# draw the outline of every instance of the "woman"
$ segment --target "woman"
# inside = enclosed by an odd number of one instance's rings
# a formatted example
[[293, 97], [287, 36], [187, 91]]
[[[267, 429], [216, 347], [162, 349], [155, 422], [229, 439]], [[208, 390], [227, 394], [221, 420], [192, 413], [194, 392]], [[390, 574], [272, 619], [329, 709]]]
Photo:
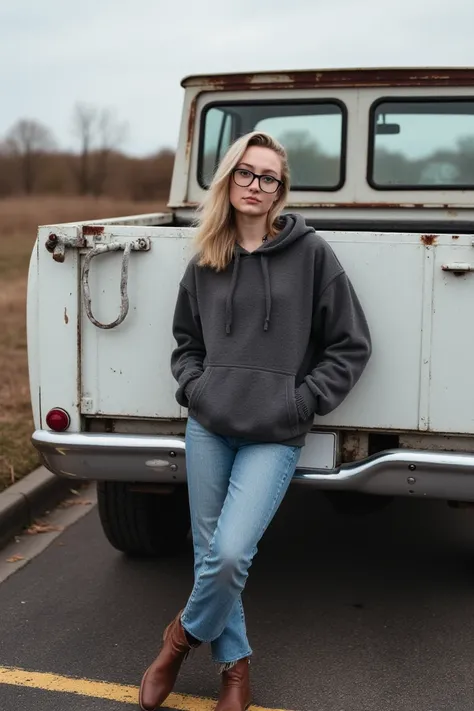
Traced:
[[179, 385], [175, 399], [189, 410], [186, 431], [186, 460], [195, 560], [195, 582], [186, 606], [164, 631], [162, 649], [143, 677], [140, 692], [140, 706], [146, 711], [158, 708], [172, 690], [182, 662], [191, 648], [210, 641], [213, 659], [220, 664], [222, 684], [216, 711], [242, 711], [250, 705], [249, 662], [252, 651], [247, 638], [241, 595], [259, 541], [281, 503], [293, 475], [314, 414], [324, 415], [340, 404], [358, 380], [371, 354], [370, 336], [363, 311], [346, 274], [328, 244], [298, 215], [281, 215], [289, 189], [289, 169], [284, 148], [266, 133], [254, 132], [237, 140], [230, 148], [217, 171], [202, 209], [196, 238], [197, 254], [190, 260], [180, 284], [174, 316], [173, 333], [177, 343], [171, 359], [171, 370]]

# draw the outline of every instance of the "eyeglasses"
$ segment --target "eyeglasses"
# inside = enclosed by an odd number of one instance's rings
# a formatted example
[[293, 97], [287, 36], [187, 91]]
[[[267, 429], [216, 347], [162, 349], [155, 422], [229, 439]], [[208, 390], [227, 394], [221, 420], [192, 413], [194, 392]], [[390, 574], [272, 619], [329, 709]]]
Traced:
[[234, 183], [240, 187], [249, 187], [254, 181], [256, 177], [258, 179], [259, 187], [262, 192], [269, 193], [275, 193], [279, 187], [284, 185], [282, 181], [270, 175], [259, 175], [249, 170], [236, 168], [232, 172]]

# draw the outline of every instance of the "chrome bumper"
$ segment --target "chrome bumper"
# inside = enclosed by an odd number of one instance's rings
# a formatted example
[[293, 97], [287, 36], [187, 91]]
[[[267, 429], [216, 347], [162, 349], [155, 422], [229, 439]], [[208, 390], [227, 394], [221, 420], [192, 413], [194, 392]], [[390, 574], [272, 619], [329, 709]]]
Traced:
[[[173, 436], [153, 436], [87, 433], [56, 433], [38, 429], [33, 435], [32, 442], [39, 452], [45, 466], [56, 475], [78, 479], [165, 483], [186, 483], [185, 448], [184, 438]], [[342, 465], [336, 469], [322, 470], [297, 468], [293, 481], [323, 489], [348, 490], [374, 494], [436, 498], [466, 501], [474, 501], [474, 454], [397, 449], [382, 452], [358, 462]]]

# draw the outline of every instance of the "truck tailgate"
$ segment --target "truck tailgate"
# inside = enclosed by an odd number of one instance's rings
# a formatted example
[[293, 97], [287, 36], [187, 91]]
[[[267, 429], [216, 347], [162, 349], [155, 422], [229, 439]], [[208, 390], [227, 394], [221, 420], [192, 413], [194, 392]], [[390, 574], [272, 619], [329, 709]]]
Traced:
[[[315, 419], [315, 423], [337, 427], [474, 433], [474, 414], [469, 395], [474, 389], [474, 371], [470, 366], [474, 349], [474, 330], [468, 327], [474, 288], [474, 273], [442, 270], [443, 265], [474, 262], [474, 251], [469, 236], [398, 234], [324, 232], [323, 236], [329, 241], [352, 281], [364, 307], [373, 337], [373, 355], [363, 376], [344, 403], [327, 417]], [[177, 386], [170, 373], [170, 356], [175, 343], [170, 329], [179, 282], [191, 253], [191, 228], [106, 226], [97, 239], [102, 243], [117, 241], [124, 243], [146, 237], [151, 241], [150, 251], [130, 253], [127, 287], [130, 306], [126, 319], [115, 328], [103, 329], [93, 324], [86, 314], [81, 293], [77, 313], [80, 338], [77, 342], [79, 407], [82, 415], [139, 418], [180, 418], [186, 414], [173, 397]], [[89, 279], [92, 313], [103, 324], [116, 320], [121, 308], [120, 275], [123, 254], [123, 250], [99, 255], [91, 261]], [[52, 262], [50, 253], [41, 253], [41, 276], [43, 295], [46, 279], [66, 266]], [[69, 276], [67, 299], [71, 290], [82, 289], [79, 264], [87, 250], [82, 250], [73, 283]], [[75, 327], [62, 329], [58, 338], [76, 338]], [[64, 279], [57, 285], [64, 290]]]

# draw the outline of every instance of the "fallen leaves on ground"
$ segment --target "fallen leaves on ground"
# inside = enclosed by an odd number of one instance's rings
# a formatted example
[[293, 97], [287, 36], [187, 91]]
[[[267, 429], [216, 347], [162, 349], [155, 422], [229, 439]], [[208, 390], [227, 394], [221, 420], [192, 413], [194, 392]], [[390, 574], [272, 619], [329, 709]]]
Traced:
[[18, 555], [14, 555], [9, 558], [6, 559], [6, 562], [11, 563], [20, 562], [18, 561], [24, 560], [24, 556]]
[[33, 535], [50, 532], [57, 531], [61, 531], [65, 528], [62, 526], [48, 524], [40, 522], [35, 522], [30, 527], [26, 529], [26, 533]]
[[81, 499], [76, 498], [74, 499], [67, 499], [60, 503], [58, 507], [61, 508], [67, 508], [76, 505], [92, 505], [93, 502], [91, 500]]

